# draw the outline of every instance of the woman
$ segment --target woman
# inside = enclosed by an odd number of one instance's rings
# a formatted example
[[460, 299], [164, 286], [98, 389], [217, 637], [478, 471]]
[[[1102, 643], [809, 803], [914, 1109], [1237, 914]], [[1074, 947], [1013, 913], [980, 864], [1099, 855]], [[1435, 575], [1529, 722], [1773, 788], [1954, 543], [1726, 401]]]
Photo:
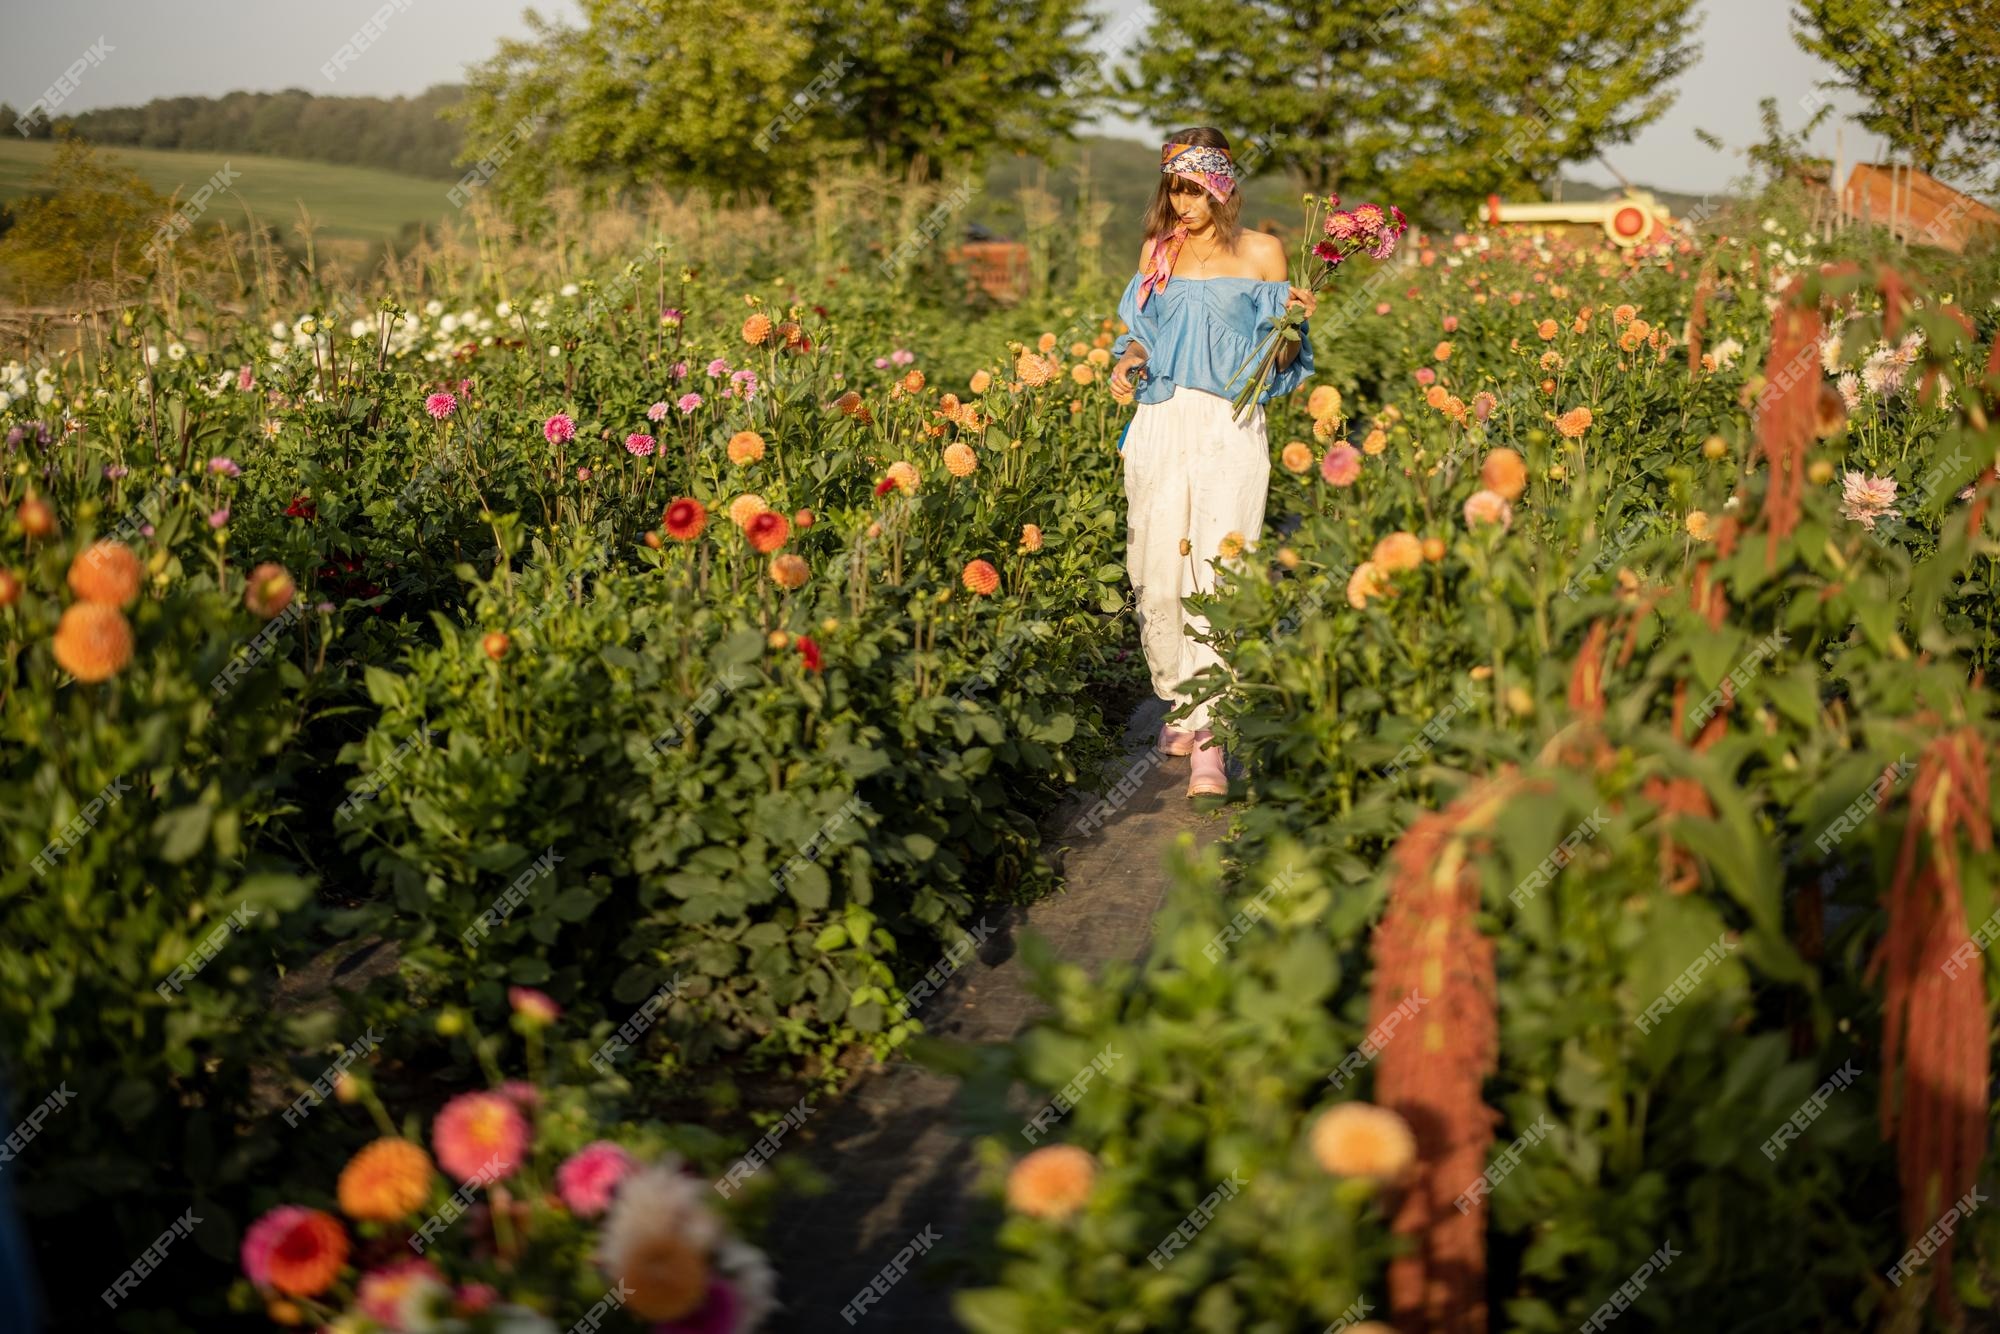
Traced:
[[1162, 149], [1162, 179], [1147, 213], [1140, 265], [1121, 298], [1118, 311], [1128, 330], [1112, 344], [1111, 386], [1120, 397], [1135, 397], [1138, 406], [1121, 445], [1128, 510], [1127, 571], [1137, 595], [1143, 647], [1156, 693], [1186, 718], [1162, 728], [1159, 748], [1172, 755], [1191, 755], [1188, 796], [1227, 791], [1223, 752], [1213, 741], [1207, 702], [1195, 704], [1177, 687], [1220, 658], [1187, 632], [1206, 633], [1206, 618], [1184, 614], [1183, 598], [1213, 589], [1212, 557], [1230, 561], [1261, 534], [1270, 466], [1263, 402], [1294, 389], [1314, 370], [1309, 335], [1282, 350], [1271, 383], [1241, 423], [1233, 419], [1231, 401], [1246, 377], [1231, 379], [1291, 304], [1315, 310], [1316, 294], [1288, 283], [1286, 248], [1276, 236], [1240, 228], [1236, 170], [1224, 134], [1209, 127], [1175, 133]]

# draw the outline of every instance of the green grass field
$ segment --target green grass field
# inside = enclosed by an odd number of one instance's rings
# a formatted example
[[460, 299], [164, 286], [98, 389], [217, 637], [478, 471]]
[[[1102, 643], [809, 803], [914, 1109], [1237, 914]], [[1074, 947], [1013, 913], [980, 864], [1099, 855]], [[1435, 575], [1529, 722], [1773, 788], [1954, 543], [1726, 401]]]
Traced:
[[[104, 158], [129, 168], [163, 194], [188, 197], [226, 164], [238, 175], [232, 186], [242, 203], [228, 197], [209, 211], [240, 225], [244, 206], [263, 223], [289, 237], [303, 205], [319, 226], [320, 237], [375, 241], [393, 238], [407, 222], [433, 222], [456, 214], [446, 195], [452, 183], [370, 169], [251, 154], [119, 148], [102, 148]], [[30, 194], [55, 151], [52, 142], [0, 141], [0, 202]]]

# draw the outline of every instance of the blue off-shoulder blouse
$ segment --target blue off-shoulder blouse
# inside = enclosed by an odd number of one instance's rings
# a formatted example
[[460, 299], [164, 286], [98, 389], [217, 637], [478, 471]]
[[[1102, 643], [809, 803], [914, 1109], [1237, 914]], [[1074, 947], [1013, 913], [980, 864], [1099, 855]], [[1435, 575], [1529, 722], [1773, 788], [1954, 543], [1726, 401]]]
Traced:
[[[1134, 272], [1120, 300], [1117, 312], [1129, 329], [1114, 340], [1110, 350], [1114, 363], [1134, 340], [1148, 353], [1145, 376], [1135, 377], [1135, 402], [1145, 404], [1165, 402], [1179, 384], [1232, 399], [1249, 376], [1236, 374], [1271, 330], [1289, 302], [1289, 282], [1228, 276], [1193, 278], [1175, 276], [1152, 294], [1142, 312], [1137, 301], [1142, 276]], [[1303, 339], [1298, 356], [1289, 366], [1276, 368], [1258, 403], [1293, 391], [1313, 374], [1314, 366], [1308, 321], [1301, 329]]]

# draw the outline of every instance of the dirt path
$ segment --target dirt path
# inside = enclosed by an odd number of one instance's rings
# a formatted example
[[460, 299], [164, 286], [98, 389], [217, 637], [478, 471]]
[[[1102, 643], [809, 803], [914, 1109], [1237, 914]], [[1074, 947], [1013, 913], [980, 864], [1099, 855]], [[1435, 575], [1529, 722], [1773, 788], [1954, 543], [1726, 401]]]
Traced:
[[[773, 1223], [766, 1244], [783, 1277], [784, 1309], [769, 1327], [780, 1334], [817, 1334], [858, 1329], [874, 1334], [944, 1334], [960, 1328], [949, 1312], [952, 1257], [983, 1244], [972, 1138], [959, 1126], [952, 1104], [958, 1082], [906, 1061], [861, 1076], [825, 1114], [806, 1119], [794, 1143], [830, 1181], [827, 1194], [787, 1205]], [[1155, 700], [1141, 707], [1127, 726], [1127, 758], [1113, 769], [1114, 778], [1131, 773], [1138, 786], [1114, 813], [1096, 812], [1097, 828], [1066, 834], [1097, 800], [1076, 800], [1045, 824], [1066, 847], [1065, 892], [1026, 909], [986, 914], [992, 930], [982, 946], [920, 1010], [934, 1036], [968, 1042], [998, 1042], [1014, 1036], [1040, 1011], [1014, 944], [1023, 926], [1044, 936], [1061, 958], [1090, 967], [1143, 953], [1166, 890], [1165, 852], [1184, 829], [1205, 845], [1225, 831], [1226, 813], [1200, 815], [1184, 794], [1188, 760], [1149, 758], [1165, 706]], [[858, 1314], [849, 1304], [918, 1237], [936, 1240], [910, 1273]]]

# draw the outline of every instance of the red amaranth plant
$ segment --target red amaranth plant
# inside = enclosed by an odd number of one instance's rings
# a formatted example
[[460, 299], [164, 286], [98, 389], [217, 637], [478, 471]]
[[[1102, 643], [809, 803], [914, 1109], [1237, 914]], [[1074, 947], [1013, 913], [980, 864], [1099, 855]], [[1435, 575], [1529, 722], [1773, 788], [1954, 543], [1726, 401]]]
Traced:
[[[1982, 852], [1992, 849], [1987, 760], [1980, 735], [1968, 727], [1934, 739], [1919, 758], [1894, 879], [1886, 900], [1889, 925], [1867, 975], [1884, 974], [1883, 1071], [1879, 1111], [1884, 1137], [1897, 1139], [1904, 1234], [1916, 1240], [1975, 1182], [1985, 1146], [1990, 1072], [1985, 968], [1966, 927], [1958, 858], [1961, 840]], [[1953, 1243], [1949, 1236], [1932, 1260], [1936, 1308], [1948, 1316], [1955, 1309], [1949, 1279]]]
[[1786, 302], [1774, 314], [1771, 344], [1764, 371], [1766, 385], [1757, 407], [1758, 442], [1770, 472], [1762, 516], [1767, 535], [1767, 568], [1775, 568], [1779, 545], [1798, 525], [1805, 483], [1806, 455], [1814, 438], [1821, 367], [1818, 346], [1822, 324], [1817, 308], [1800, 305], [1803, 282], [1794, 279]]
[[1521, 783], [1508, 769], [1474, 788], [1445, 810], [1415, 819], [1390, 855], [1395, 874], [1387, 908], [1372, 940], [1371, 1028], [1382, 1022], [1415, 992], [1427, 998], [1414, 1035], [1385, 1047], [1376, 1062], [1376, 1101], [1405, 1118], [1417, 1138], [1418, 1160], [1396, 1209], [1392, 1231], [1415, 1241], [1415, 1250], [1392, 1261], [1388, 1274], [1389, 1302], [1396, 1326], [1406, 1334], [1482, 1334], [1486, 1330], [1485, 1257], [1486, 1204], [1482, 1195], [1464, 1212], [1454, 1202], [1483, 1173], [1499, 1114], [1483, 1102], [1483, 1081], [1497, 1068], [1498, 1034], [1494, 943], [1479, 931], [1480, 881], [1472, 862], [1476, 831], [1485, 830]]

